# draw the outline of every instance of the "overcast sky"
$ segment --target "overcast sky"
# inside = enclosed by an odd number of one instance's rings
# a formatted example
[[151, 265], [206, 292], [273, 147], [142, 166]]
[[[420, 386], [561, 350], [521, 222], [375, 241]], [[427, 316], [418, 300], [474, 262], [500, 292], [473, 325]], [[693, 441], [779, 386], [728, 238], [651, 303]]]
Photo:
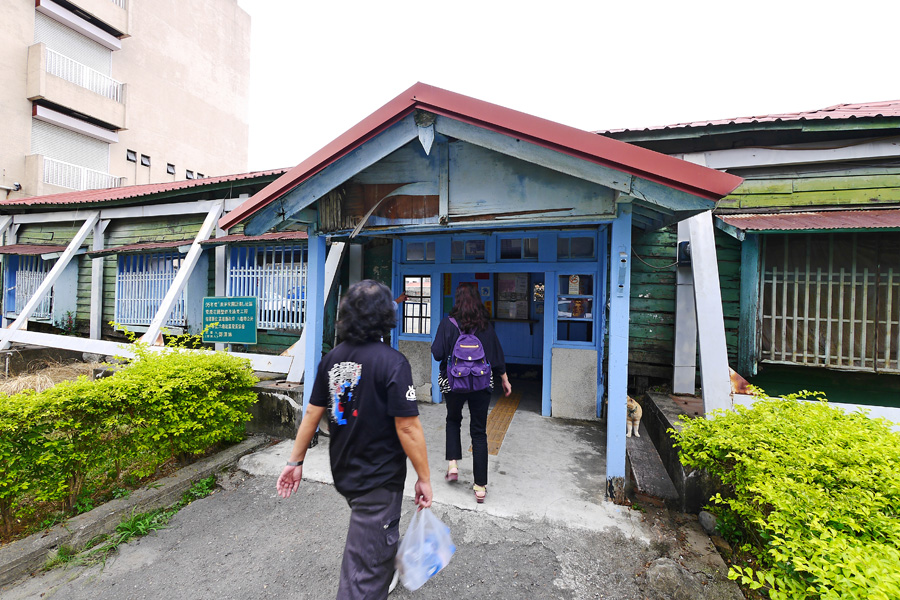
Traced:
[[337, 0], [237, 0], [252, 17], [250, 133], [250, 170], [294, 166], [418, 81], [587, 130], [641, 127], [691, 121], [809, 110], [837, 104], [900, 99], [896, 38], [900, 1], [834, 3], [787, 0], [681, 2], [526, 0], [450, 0], [443, 2], [376, 0], [349, 2]]

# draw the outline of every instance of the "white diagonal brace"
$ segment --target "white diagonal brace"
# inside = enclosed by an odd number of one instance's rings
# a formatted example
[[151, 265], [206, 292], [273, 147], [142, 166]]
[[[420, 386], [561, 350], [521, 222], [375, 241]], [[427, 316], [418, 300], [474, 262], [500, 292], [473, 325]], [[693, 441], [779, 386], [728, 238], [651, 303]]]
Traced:
[[[299, 340], [285, 351], [281, 356], [292, 356], [294, 359], [286, 379], [287, 381], [298, 382], [302, 379], [305, 368], [305, 349], [307, 326], [306, 328], [305, 323]], [[343, 254], [348, 244], [341, 242], [336, 242], [331, 245], [326, 261], [325, 270], [325, 295], [326, 302], [328, 292], [331, 288], [340, 265]]]
[[[103, 273], [105, 257], [91, 259], [91, 287], [90, 310], [90, 339], [100, 339], [102, 326], [103, 292]], [[92, 250], [103, 250], [105, 245], [105, 231], [111, 221], [102, 219], [94, 226]]]
[[92, 232], [94, 225], [99, 221], [99, 210], [87, 214], [85, 222], [54, 265], [13, 323], [0, 334], [0, 350], [7, 349], [10, 344], [10, 339], [12, 332], [22, 328], [46, 295], [50, 292], [54, 284], [87, 237]]
[[156, 344], [162, 328], [169, 317], [177, 299], [186, 286], [188, 279], [199, 260], [202, 250], [201, 243], [209, 239], [223, 210], [223, 204], [220, 202], [209, 211], [186, 256], [183, 260], [170, 286], [146, 332], [140, 339], [152, 345]]

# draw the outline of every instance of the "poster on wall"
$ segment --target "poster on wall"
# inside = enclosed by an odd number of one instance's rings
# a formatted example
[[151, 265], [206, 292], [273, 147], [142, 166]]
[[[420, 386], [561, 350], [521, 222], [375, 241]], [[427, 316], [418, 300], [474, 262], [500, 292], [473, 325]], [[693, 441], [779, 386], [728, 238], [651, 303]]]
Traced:
[[496, 311], [495, 318], [511, 320], [529, 319], [530, 295], [529, 273], [497, 273], [496, 278]]

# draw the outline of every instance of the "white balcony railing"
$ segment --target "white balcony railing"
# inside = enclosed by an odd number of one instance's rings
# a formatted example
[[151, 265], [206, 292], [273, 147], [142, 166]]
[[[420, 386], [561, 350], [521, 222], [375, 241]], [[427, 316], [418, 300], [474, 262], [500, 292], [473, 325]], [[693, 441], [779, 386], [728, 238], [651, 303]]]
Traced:
[[127, 9], [127, 0], [111, 0], [112, 3], [119, 7], [123, 9]]
[[125, 178], [116, 176], [80, 166], [53, 159], [48, 157], [44, 157], [43, 182], [49, 184], [78, 190], [117, 188], [123, 186]]
[[120, 103], [124, 102], [123, 84], [93, 69], [51, 49], [47, 48], [47, 56], [46, 69], [48, 74], [54, 75], [80, 86], [93, 92]]

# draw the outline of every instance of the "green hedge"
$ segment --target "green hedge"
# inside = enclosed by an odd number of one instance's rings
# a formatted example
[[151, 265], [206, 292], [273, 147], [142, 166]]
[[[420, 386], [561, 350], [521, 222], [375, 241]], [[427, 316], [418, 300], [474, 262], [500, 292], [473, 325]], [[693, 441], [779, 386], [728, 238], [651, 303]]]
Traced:
[[110, 377], [92, 381], [85, 378], [61, 383], [41, 393], [26, 392], [12, 396], [0, 396], [0, 512], [4, 533], [8, 534], [22, 502], [58, 502], [71, 511], [88, 481], [115, 480], [128, 471], [140, 477], [153, 473], [159, 465], [173, 458], [184, 459], [203, 452], [216, 443], [238, 441], [244, 436], [244, 423], [250, 419], [249, 408], [257, 398], [251, 388], [256, 382], [248, 361], [223, 352], [188, 352], [177, 348], [155, 353], [139, 344], [137, 358]]
[[841, 598], [900, 599], [900, 435], [892, 431], [888, 422], [869, 418], [861, 413], [849, 414], [828, 405], [820, 395], [804, 391], [781, 400], [762, 396], [750, 410], [739, 406], [735, 411], [718, 413], [713, 420], [683, 418], [681, 432], [673, 432], [685, 466], [707, 471], [720, 485], [719, 492], [711, 500], [722, 524], [734, 530], [725, 533], [738, 542], [747, 560], [731, 567], [731, 578], [774, 599]]

